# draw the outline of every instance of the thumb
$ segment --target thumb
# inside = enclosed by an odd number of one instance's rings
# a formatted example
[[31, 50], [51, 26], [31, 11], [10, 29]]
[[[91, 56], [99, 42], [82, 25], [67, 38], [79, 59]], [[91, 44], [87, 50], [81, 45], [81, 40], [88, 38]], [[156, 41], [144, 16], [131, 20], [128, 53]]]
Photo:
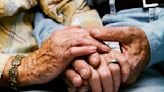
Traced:
[[90, 34], [93, 38], [104, 41], [111, 41], [122, 42], [126, 40], [127, 36], [126, 37], [127, 33], [126, 35], [127, 32], [125, 27], [103, 27], [101, 28], [90, 30]]

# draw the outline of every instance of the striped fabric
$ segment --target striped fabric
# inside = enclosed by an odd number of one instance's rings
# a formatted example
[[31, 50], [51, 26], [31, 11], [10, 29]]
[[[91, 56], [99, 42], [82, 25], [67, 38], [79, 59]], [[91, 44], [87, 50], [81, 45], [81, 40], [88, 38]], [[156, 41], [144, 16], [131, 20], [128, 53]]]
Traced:
[[[92, 9], [91, 10], [87, 4], [86, 4], [85, 0], [35, 0], [1, 0], [0, 3], [0, 63], [0, 74], [1, 76], [4, 67], [10, 55], [14, 55], [19, 53], [24, 54], [28, 54], [32, 52], [37, 49], [37, 45], [36, 42], [35, 37], [32, 36], [33, 26], [34, 14], [33, 10], [29, 10], [31, 8], [35, 6], [39, 3], [39, 4], [42, 8], [45, 14], [52, 18], [58, 22], [65, 25], [79, 25], [84, 28], [90, 28], [101, 27], [102, 23], [100, 18], [96, 10]], [[28, 10], [29, 11], [22, 11], [24, 10]]]
[[98, 27], [102, 26], [102, 23], [100, 18], [99, 15], [96, 10], [91, 10], [85, 1], [86, 0], [39, 0], [40, 2], [40, 4], [45, 13], [46, 14], [60, 23], [64, 24], [65, 25], [81, 25], [81, 27], [86, 28]]
[[[24, 54], [28, 54], [36, 49], [37, 47], [35, 40], [35, 39], [31, 34], [31, 33], [33, 30], [33, 25], [32, 27], [34, 16], [34, 12], [32, 11], [24, 12], [19, 12], [20, 10], [27, 10], [36, 5], [37, 5], [37, 2], [34, 0], [1, 0], [0, 3], [0, 77], [3, 72], [4, 67], [7, 61], [10, 57], [11, 56], [19, 53]], [[18, 11], [19, 13], [17, 13]]]

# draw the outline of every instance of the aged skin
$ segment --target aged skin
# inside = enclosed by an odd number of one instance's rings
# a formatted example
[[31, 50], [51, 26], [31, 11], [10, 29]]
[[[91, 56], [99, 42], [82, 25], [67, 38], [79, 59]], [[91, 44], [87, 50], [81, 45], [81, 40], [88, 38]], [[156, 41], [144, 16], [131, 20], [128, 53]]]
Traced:
[[[91, 38], [88, 31], [75, 27], [67, 27], [66, 29], [60, 30], [54, 32], [49, 39], [47, 39], [41, 48], [40, 48], [23, 59], [22, 58], [21, 64], [18, 68], [18, 84], [21, 85], [41, 84], [48, 82], [53, 79], [57, 77], [61, 72], [63, 72], [72, 60], [77, 57], [91, 54], [97, 52], [97, 50], [101, 52], [108, 52], [109, 48], [105, 45]], [[11, 58], [6, 65], [4, 71], [3, 78], [0, 80], [8, 80], [8, 70], [10, 69], [11, 65], [11, 60], [14, 58]], [[67, 34], [68, 35], [63, 35], [63, 34]]]

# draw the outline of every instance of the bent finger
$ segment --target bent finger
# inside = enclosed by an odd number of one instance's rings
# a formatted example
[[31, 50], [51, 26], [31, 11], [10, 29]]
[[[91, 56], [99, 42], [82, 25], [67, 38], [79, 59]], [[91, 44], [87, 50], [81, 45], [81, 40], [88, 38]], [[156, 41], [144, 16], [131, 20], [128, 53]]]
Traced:
[[91, 54], [88, 58], [89, 63], [92, 67], [97, 68], [99, 66], [100, 62], [100, 58], [98, 53], [95, 53]]
[[77, 87], [81, 86], [83, 81], [79, 74], [78, 74], [72, 69], [67, 69], [64, 74], [66, 76], [66, 80], [67, 80], [75, 87]]
[[85, 85], [83, 86], [78, 88], [78, 92], [90, 92], [91, 91], [89, 87], [89, 85]]
[[[127, 57], [126, 57], [122, 54], [118, 52], [116, 52], [115, 54], [114, 52], [114, 57], [112, 57], [117, 59], [121, 69], [121, 72], [122, 80], [120, 81], [125, 82], [127, 80], [130, 74], [131, 70], [130, 65], [128, 61]], [[115, 57], [116, 56], [118, 57]]]
[[85, 80], [90, 78], [91, 76], [91, 71], [90, 67], [85, 60], [81, 59], [79, 59], [75, 60], [72, 64], [73, 68], [78, 72], [76, 73], [79, 73], [82, 78], [85, 79]]
[[68, 58], [73, 58], [73, 59], [77, 57], [91, 54], [97, 52], [97, 47], [93, 46], [82, 46], [80, 47], [72, 47], [67, 50], [66, 51], [65, 57]]
[[92, 46], [96, 46], [99, 52], [108, 52], [110, 49], [108, 46], [101, 42], [92, 38], [79, 38], [75, 39], [71, 41], [72, 43], [71, 42], [72, 46], [89, 46], [87, 45]]

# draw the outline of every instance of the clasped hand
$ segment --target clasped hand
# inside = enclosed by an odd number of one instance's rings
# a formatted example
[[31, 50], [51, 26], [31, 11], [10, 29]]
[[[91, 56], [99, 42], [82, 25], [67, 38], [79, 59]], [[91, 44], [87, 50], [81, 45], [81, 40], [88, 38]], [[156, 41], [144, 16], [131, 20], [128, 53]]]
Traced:
[[[99, 54], [99, 52], [91, 54], [86, 58], [79, 58], [73, 61], [73, 63], [71, 64], [73, 68], [69, 68], [65, 71], [64, 76], [64, 78], [69, 86], [68, 89], [69, 92], [77, 92], [75, 91], [81, 92], [85, 91], [100, 92], [118, 92], [119, 88], [121, 84], [127, 85], [132, 83], [135, 82], [138, 77], [147, 64], [150, 57], [150, 55], [149, 44], [145, 34], [141, 29], [133, 27], [105, 27], [97, 29], [91, 30], [90, 31], [90, 35], [94, 38], [100, 41], [116, 41], [120, 43], [122, 53], [112, 50], [107, 53], [103, 53]], [[118, 64], [112, 63], [108, 64], [112, 59], [116, 59], [118, 60]]]

